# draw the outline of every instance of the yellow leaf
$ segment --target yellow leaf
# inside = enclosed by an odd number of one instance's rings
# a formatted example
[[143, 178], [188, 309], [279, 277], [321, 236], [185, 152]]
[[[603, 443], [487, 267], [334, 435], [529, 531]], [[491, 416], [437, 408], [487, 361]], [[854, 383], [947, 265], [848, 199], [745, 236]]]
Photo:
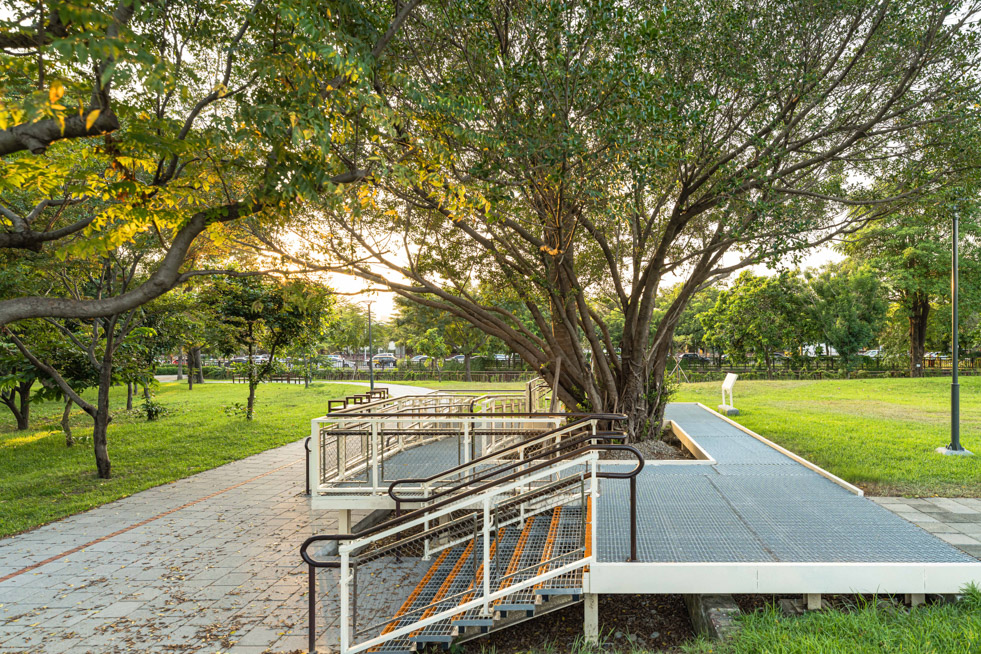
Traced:
[[100, 109], [96, 109], [91, 111], [86, 118], [86, 131], [90, 130], [95, 121], [97, 120], [100, 114]]
[[60, 128], [60, 132], [63, 137], [65, 130], [65, 121], [63, 116], [57, 114], [56, 118], [59, 124]]
[[49, 99], [52, 104], [56, 103], [60, 98], [64, 95], [65, 91], [63, 84], [59, 80], [55, 80], [51, 85], [49, 89]]

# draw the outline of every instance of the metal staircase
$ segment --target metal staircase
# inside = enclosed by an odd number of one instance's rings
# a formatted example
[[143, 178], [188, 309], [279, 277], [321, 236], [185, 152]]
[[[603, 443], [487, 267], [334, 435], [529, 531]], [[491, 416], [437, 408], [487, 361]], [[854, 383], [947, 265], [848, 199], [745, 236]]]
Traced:
[[[322, 570], [322, 584], [339, 599], [338, 620], [340, 652], [407, 653], [475, 638], [583, 600], [583, 575], [593, 561], [596, 535], [591, 526], [600, 478], [625, 479], [631, 483], [643, 466], [643, 457], [632, 447], [604, 442], [623, 434], [607, 432], [565, 441], [487, 470], [476, 460], [469, 475], [446, 471], [463, 482], [442, 487], [430, 497], [410, 499], [423, 502], [422, 507], [358, 534], [322, 535], [309, 538], [300, 550], [310, 572], [310, 650], [315, 651], [316, 570]], [[627, 449], [638, 461], [629, 472], [604, 471], [598, 464], [600, 450]], [[317, 559], [310, 550], [325, 541], [338, 541], [338, 558]], [[411, 579], [396, 590], [385, 578]], [[398, 497], [393, 487], [391, 495], [404, 502], [410, 498]]]

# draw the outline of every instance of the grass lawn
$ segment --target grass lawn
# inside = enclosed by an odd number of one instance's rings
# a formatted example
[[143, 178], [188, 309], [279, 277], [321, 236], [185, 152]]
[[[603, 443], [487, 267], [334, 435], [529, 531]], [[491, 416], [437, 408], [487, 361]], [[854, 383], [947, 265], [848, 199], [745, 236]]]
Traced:
[[31, 429], [17, 432], [11, 413], [1, 406], [0, 422], [0, 536], [14, 534], [66, 516], [269, 449], [309, 436], [310, 418], [324, 414], [329, 398], [364, 392], [362, 387], [336, 384], [313, 385], [310, 389], [286, 384], [263, 384], [257, 391], [256, 419], [250, 424], [232, 406], [247, 402], [247, 385], [207, 383], [188, 391], [185, 384], [170, 383], [161, 385], [154, 398], [168, 411], [155, 422], [148, 422], [138, 413], [143, 400], [136, 399], [132, 413], [125, 410], [125, 388], [112, 389], [113, 419], [108, 431], [109, 451], [112, 462], [112, 479], [104, 480], [97, 478], [91, 439], [91, 419], [77, 408], [71, 417], [77, 444], [67, 449], [60, 426], [61, 408], [58, 403], [35, 404], [32, 410]]
[[[737, 617], [741, 628], [725, 641], [715, 642], [700, 638], [671, 649], [670, 653], [697, 654], [961, 654], [981, 652], [981, 590], [968, 588], [963, 601], [953, 604], [936, 604], [910, 609], [886, 602], [875, 603], [859, 598], [856, 607], [806, 613], [801, 616], [786, 616], [773, 606]], [[659, 652], [637, 647], [618, 646], [620, 642], [608, 636], [602, 646], [587, 645], [580, 639], [571, 647], [553, 642], [546, 642], [521, 654], [659, 654]], [[482, 647], [480, 654], [498, 654], [495, 647]]]
[[[798, 381], [736, 381], [734, 403], [741, 413], [735, 420], [874, 495], [939, 496], [981, 496], [981, 377], [963, 377], [961, 381], [961, 436], [963, 446], [979, 455], [972, 457], [944, 457], [933, 451], [949, 442], [949, 406], [950, 380], [941, 378]], [[680, 384], [672, 401], [699, 401], [713, 409], [721, 402], [720, 383]]]
[[880, 654], [889, 653], [920, 654], [957, 654], [981, 651], [981, 592], [972, 588], [961, 603], [947, 605], [937, 604], [910, 610], [897, 606], [868, 604], [855, 610], [847, 611], [831, 610], [811, 613], [798, 617], [785, 617], [773, 609], [758, 611], [741, 618], [742, 629], [732, 638], [722, 643], [700, 642], [682, 649], [688, 654], [830, 654]]

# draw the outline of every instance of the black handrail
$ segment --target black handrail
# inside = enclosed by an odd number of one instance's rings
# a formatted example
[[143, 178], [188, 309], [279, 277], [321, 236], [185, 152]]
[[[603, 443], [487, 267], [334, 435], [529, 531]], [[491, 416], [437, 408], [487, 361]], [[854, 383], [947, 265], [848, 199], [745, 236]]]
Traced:
[[305, 453], [305, 475], [306, 485], [305, 494], [310, 497], [311, 494], [310, 471], [310, 458], [311, 452], [310, 445], [312, 436], [306, 438], [304, 443]]
[[457, 471], [471, 467], [483, 460], [499, 457], [502, 452], [532, 443], [539, 438], [528, 440], [498, 451], [489, 454], [438, 474], [425, 478], [413, 478], [397, 480], [389, 485], [388, 494], [395, 502], [396, 517], [400, 514], [402, 502], [414, 502], [431, 501], [460, 490], [465, 487], [490, 478], [506, 470], [525, 465], [529, 462], [591, 441], [601, 441], [620, 440], [626, 438], [626, 434], [622, 432], [598, 432], [563, 441], [551, 449], [536, 452], [529, 458], [518, 460], [510, 460], [483, 471], [478, 475], [457, 484], [441, 490], [427, 497], [399, 497], [395, 492], [396, 485], [412, 483], [423, 484]]
[[[593, 418], [589, 417], [581, 418], [565, 425], [555, 428], [474, 459], [426, 478], [396, 480], [390, 484], [388, 493], [395, 501], [398, 508], [398, 498], [392, 493], [395, 486], [409, 482], [425, 483], [446, 475], [472, 466], [476, 463], [491, 458], [496, 458], [511, 451], [525, 447], [538, 441], [547, 439], [558, 432], [586, 424], [595, 420], [622, 421], [628, 418], [623, 414], [588, 414], [597, 416]], [[603, 432], [604, 435], [613, 432]]]
[[[301, 558], [308, 564], [308, 608], [309, 612], [308, 641], [309, 652], [316, 651], [316, 590], [315, 569], [320, 568], [340, 568], [340, 561], [321, 561], [311, 558], [307, 549], [316, 542], [354, 540], [382, 531], [400, 523], [407, 522], [462, 499], [478, 494], [493, 487], [510, 481], [580, 455], [588, 451], [627, 451], [633, 454], [639, 463], [633, 470], [625, 472], [597, 471], [597, 478], [614, 479], [630, 479], [631, 543], [631, 555], [629, 561], [637, 561], [636, 484], [636, 476], [643, 470], [645, 463], [643, 456], [636, 448], [628, 445], [590, 443], [583, 447], [482, 485], [462, 492], [458, 495], [442, 500], [381, 523], [356, 534], [324, 534], [308, 537], [300, 547]], [[517, 463], [525, 463], [545, 453], [537, 453], [531, 458]]]

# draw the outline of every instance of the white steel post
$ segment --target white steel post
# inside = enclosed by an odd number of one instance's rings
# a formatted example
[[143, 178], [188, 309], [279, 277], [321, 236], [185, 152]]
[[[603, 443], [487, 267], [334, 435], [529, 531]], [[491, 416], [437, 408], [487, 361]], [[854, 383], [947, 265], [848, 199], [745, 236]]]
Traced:
[[340, 581], [340, 652], [347, 652], [350, 647], [350, 627], [349, 623], [350, 617], [349, 576], [350, 572], [349, 565], [349, 553], [341, 553]]
[[370, 421], [371, 427], [372, 468], [372, 478], [373, 490], [377, 492], [382, 487], [382, 481], [379, 477], [379, 463], [380, 449], [378, 423], [374, 420]]
[[[424, 547], [423, 560], [430, 560], [430, 539], [427, 537], [424, 541]], [[425, 483], [423, 486], [423, 497], [428, 499], [430, 492], [429, 484]], [[430, 528], [429, 514], [427, 512], [424, 524], [424, 531], [428, 532]]]
[[[336, 440], [337, 448], [337, 457], [338, 479], [341, 479], [346, 476], [346, 463], [347, 437], [343, 435], [338, 435]], [[335, 427], [339, 427], [340, 422], [335, 422]]]
[[488, 598], [491, 592], [490, 585], [490, 500], [488, 496], [483, 503], [483, 550], [482, 554], [483, 564], [483, 603], [482, 614], [486, 616], [490, 614], [490, 610]]
[[[464, 455], [463, 459], [464, 463], [468, 463], [471, 459], [470, 453], [471, 453], [471, 418], [466, 418], [463, 425], [464, 431]], [[483, 453], [478, 454], [480, 457]]]
[[597, 475], [598, 469], [598, 462], [595, 458], [592, 462], [591, 477], [591, 487], [590, 491], [591, 501], [591, 551], [594, 558], [598, 557], [597, 542], [597, 535], [599, 522], [598, 517], [598, 513], [599, 499], [600, 495]]
[[311, 421], [311, 450], [309, 464], [307, 471], [311, 495], [311, 499], [316, 494], [323, 480], [322, 476], [319, 469], [321, 458], [321, 450], [320, 423], [315, 419]]

